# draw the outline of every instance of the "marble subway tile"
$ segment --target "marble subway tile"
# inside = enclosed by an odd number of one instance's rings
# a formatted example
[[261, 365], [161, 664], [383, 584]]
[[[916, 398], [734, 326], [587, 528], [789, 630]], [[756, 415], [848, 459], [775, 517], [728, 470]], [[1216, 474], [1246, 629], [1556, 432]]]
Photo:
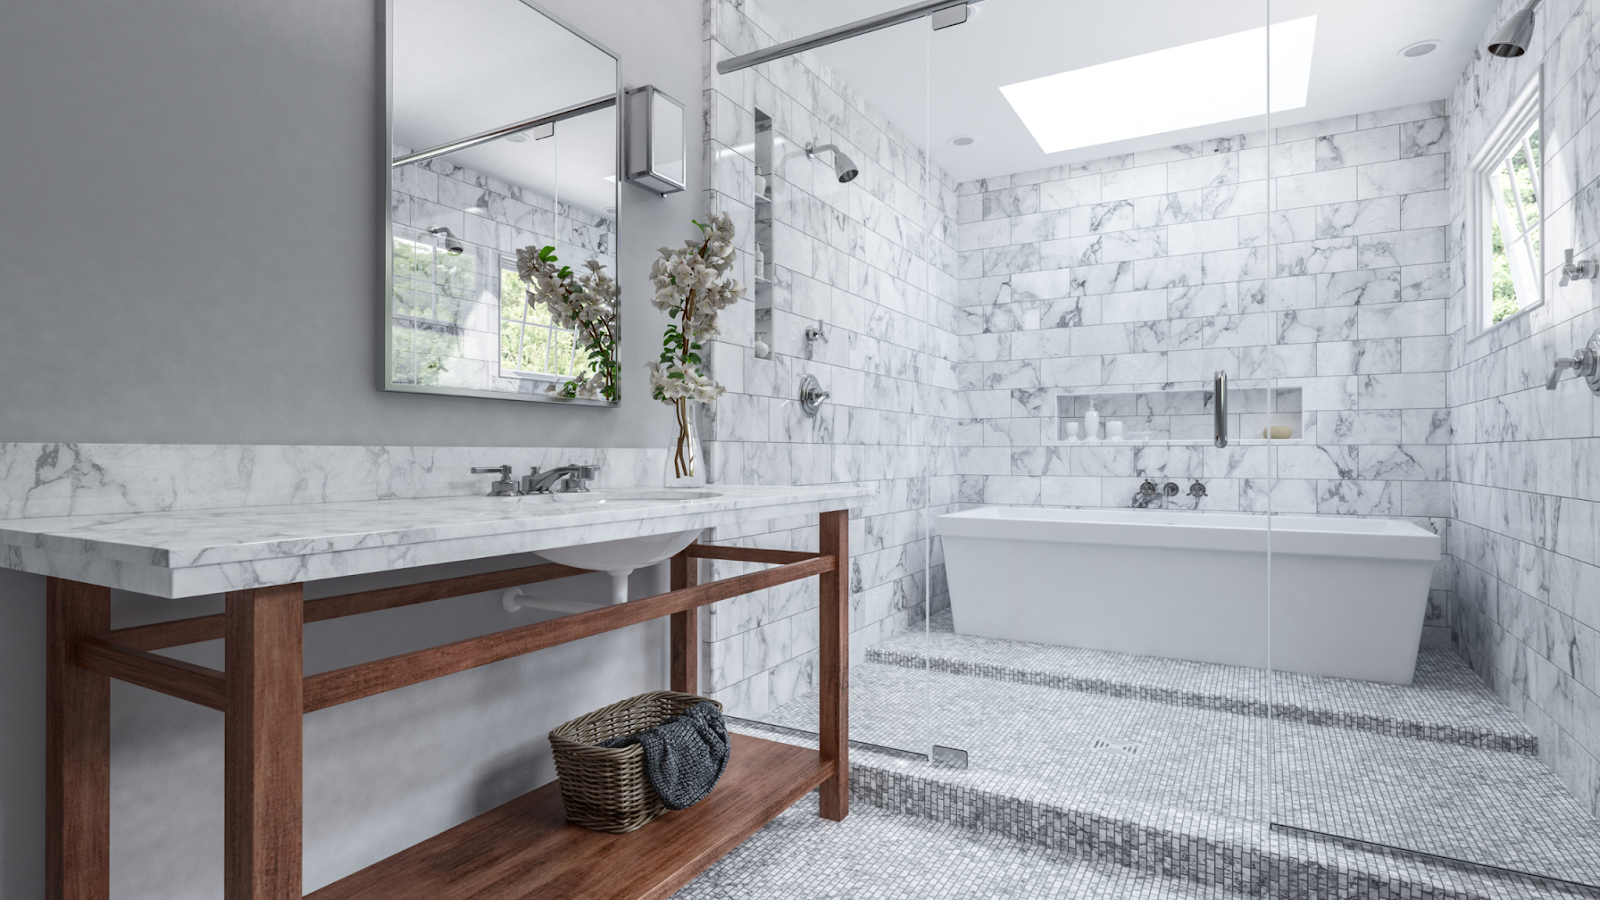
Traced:
[[1371, 163], [1400, 159], [1400, 128], [1397, 124], [1383, 127], [1368, 129], [1318, 137], [1315, 143], [1316, 167], [1318, 171], [1351, 167]]
[[1280, 209], [1321, 206], [1326, 204], [1343, 203], [1367, 198], [1358, 189], [1358, 169], [1345, 168], [1275, 179], [1276, 207]]
[[1444, 155], [1432, 155], [1359, 166], [1358, 198], [1362, 199], [1443, 190], [1447, 188]]

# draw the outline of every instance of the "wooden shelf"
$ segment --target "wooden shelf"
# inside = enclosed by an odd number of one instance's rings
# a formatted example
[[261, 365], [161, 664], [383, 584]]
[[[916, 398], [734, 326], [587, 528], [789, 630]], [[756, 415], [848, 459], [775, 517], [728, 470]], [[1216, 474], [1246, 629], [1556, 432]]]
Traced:
[[656, 900], [668, 897], [827, 778], [834, 768], [813, 750], [734, 733], [731, 764], [713, 793], [695, 807], [668, 813], [629, 835], [606, 834], [566, 823], [558, 783], [548, 784], [315, 892], [307, 900], [437, 900], [562, 898], [566, 900]]

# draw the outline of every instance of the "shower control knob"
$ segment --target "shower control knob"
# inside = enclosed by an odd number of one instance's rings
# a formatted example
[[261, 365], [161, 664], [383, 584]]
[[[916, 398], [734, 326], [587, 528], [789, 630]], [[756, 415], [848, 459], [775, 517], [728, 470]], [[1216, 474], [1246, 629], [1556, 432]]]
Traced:
[[1207, 496], [1207, 488], [1201, 483], [1197, 481], [1191, 484], [1188, 495], [1195, 498], [1201, 498]]

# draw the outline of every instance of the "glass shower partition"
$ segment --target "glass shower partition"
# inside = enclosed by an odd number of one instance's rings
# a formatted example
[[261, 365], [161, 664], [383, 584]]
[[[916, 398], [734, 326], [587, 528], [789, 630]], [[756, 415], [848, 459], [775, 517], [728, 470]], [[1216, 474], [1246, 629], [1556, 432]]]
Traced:
[[[1583, 752], [1549, 714], [1580, 719], [1587, 696], [1576, 655], [1558, 648], [1583, 642], [1575, 574], [1587, 568], [1581, 548], [1563, 540], [1560, 480], [1518, 480], [1517, 428], [1548, 451], [1528, 466], [1562, 471], [1559, 439], [1572, 425], [1511, 411], [1550, 407], [1541, 369], [1531, 376], [1500, 378], [1517, 327], [1476, 341], [1479, 294], [1500, 299], [1489, 271], [1474, 285], [1472, 254], [1500, 249], [1493, 215], [1474, 217], [1471, 163], [1531, 84], [1548, 79], [1536, 99], [1562, 97], [1576, 68], [1554, 51], [1589, 26], [1565, 8], [1540, 8], [1542, 37], [1524, 32], [1525, 59], [1503, 59], [1485, 52], [1496, 23], [1485, 6], [1464, 6], [1413, 34], [1387, 10], [1360, 9], [1338, 24], [1392, 40], [1360, 59], [1373, 76], [1411, 87], [1325, 119], [1289, 103], [1273, 115], [1270, 198], [1272, 371], [1285, 438], [1270, 440], [1268, 485], [1253, 501], [1271, 522], [1271, 830], [1275, 855], [1331, 879], [1382, 881], [1417, 896], [1600, 896], [1600, 833], [1589, 797], [1573, 794], [1574, 764]], [[1489, 200], [1544, 216], [1564, 230], [1576, 220], [1565, 166], [1586, 156], [1583, 120], [1548, 102], [1526, 116], [1508, 159], [1517, 181]], [[1279, 92], [1312, 48], [1274, 39], [1272, 89]], [[1272, 2], [1275, 29], [1296, 23], [1298, 4]], [[1560, 260], [1545, 254], [1545, 291], [1560, 281]], [[1308, 889], [1332, 892], [1332, 883], [1307, 876]]]
[[[730, 213], [738, 228], [742, 279], [753, 300], [733, 310], [712, 360], [714, 377], [729, 387], [707, 441], [719, 479], [753, 484], [863, 483], [876, 488], [874, 499], [851, 515], [851, 732], [856, 755], [891, 765], [928, 762], [932, 742], [921, 698], [922, 669], [899, 656], [889, 665], [873, 656], [883, 641], [925, 626], [928, 584], [926, 511], [936, 472], [949, 428], [940, 421], [954, 405], [952, 349], [936, 342], [931, 270], [950, 266], [952, 233], [935, 226], [953, 186], [930, 181], [924, 165], [926, 18], [712, 77], [708, 152], [716, 159], [712, 211]], [[711, 691], [726, 702], [735, 727], [778, 739], [813, 741], [817, 731], [815, 586], [808, 581], [717, 606], [710, 616]], [[714, 58], [722, 60], [778, 45], [803, 34], [758, 4], [715, 3], [711, 24]], [[866, 98], [851, 83], [861, 59], [915, 59], [890, 98]], [[815, 530], [806, 523], [777, 522], [757, 533], [728, 536], [760, 546], [812, 550]], [[808, 384], [828, 394], [820, 405], [801, 402]], [[938, 276], [953, 293], [953, 274]], [[825, 20], [815, 30], [843, 24]]]

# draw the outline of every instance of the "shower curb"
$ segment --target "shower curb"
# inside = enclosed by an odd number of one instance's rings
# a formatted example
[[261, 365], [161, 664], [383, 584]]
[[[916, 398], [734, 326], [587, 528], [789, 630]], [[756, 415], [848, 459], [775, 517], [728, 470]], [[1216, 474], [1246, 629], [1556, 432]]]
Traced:
[[878, 768], [857, 758], [851, 765], [851, 801], [931, 821], [995, 833], [1080, 859], [1113, 864], [1267, 900], [1518, 900], [1587, 894], [1550, 893], [1548, 884], [1500, 877], [1473, 877], [1482, 887], [1461, 886], [1462, 876], [1406, 858], [1349, 849], [1334, 853], [1337, 861], [1315, 858], [1313, 842], [1269, 833], [1266, 827], [1240, 823], [1236, 828], [1261, 830], [1266, 846], [1253, 846], [1246, 835], [1219, 839], [1096, 812], [1071, 809], [944, 782], [908, 772]]
[[947, 674], [1160, 703], [1262, 718], [1272, 715], [1276, 720], [1461, 746], [1538, 757], [1538, 738], [1532, 734], [1520, 735], [1460, 728], [1448, 725], [1278, 703], [1146, 685], [928, 655], [872, 648], [866, 649], [866, 662], [916, 669], [926, 668]]

